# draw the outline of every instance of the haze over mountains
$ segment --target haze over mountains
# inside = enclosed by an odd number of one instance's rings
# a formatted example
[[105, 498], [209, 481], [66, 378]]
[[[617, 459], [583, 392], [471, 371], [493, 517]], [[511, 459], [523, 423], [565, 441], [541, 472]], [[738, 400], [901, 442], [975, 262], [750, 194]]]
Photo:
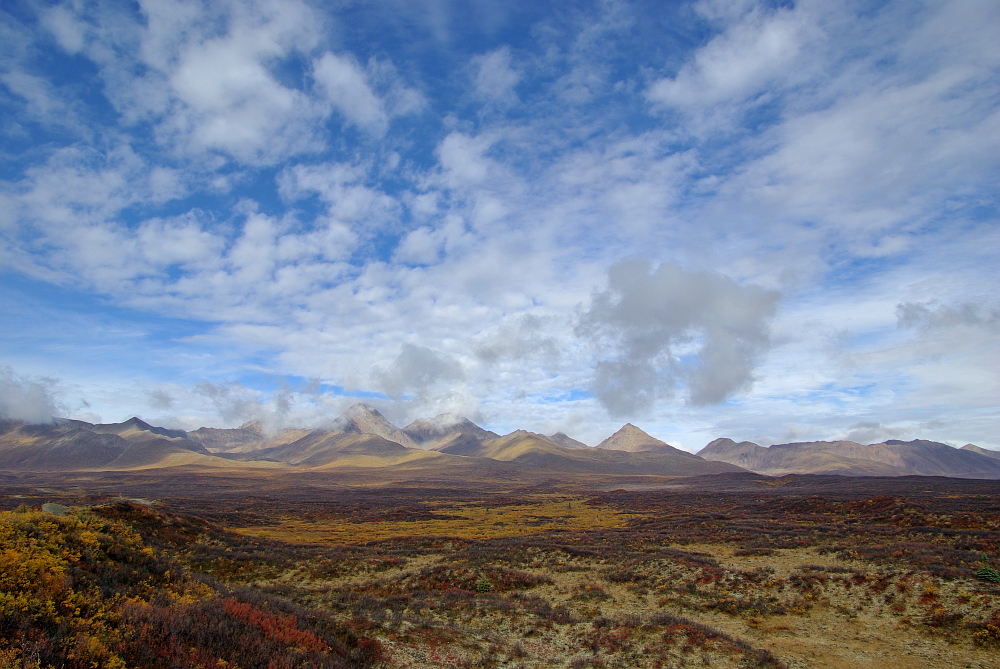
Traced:
[[562, 433], [547, 436], [522, 430], [500, 436], [460, 416], [446, 414], [398, 428], [370, 406], [355, 404], [326, 427], [315, 429], [286, 429], [277, 434], [267, 434], [260, 424], [251, 422], [234, 429], [202, 428], [188, 432], [153, 426], [137, 418], [112, 425], [61, 419], [43, 426], [0, 420], [0, 471], [113, 471], [176, 467], [309, 471], [386, 471], [406, 475], [451, 477], [580, 475], [615, 476], [685, 476], [748, 472], [767, 475], [802, 473], [871, 476], [916, 475], [1000, 479], [1000, 454], [970, 444], [960, 449], [932, 441], [890, 441], [867, 445], [847, 441], [782, 444], [765, 448], [751, 442], [716, 439], [696, 454], [680, 450], [629, 423], [593, 448]]

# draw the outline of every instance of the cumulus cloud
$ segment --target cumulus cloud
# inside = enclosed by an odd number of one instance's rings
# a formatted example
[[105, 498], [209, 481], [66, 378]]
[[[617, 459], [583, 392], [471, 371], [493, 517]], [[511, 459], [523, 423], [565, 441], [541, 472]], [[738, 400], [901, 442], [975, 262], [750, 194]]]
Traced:
[[[391, 63], [372, 60], [366, 69], [351, 55], [319, 51], [324, 25], [323, 14], [301, 0], [259, 0], [241, 3], [192, 3], [179, 0], [139, 3], [138, 12], [108, 7], [56, 7], [42, 13], [42, 23], [64, 52], [86, 56], [100, 68], [106, 97], [126, 120], [152, 122], [158, 143], [178, 154], [205, 158], [205, 154], [221, 154], [242, 163], [271, 164], [294, 155], [325, 149], [325, 122], [335, 110], [344, 122], [380, 137], [386, 132], [390, 116], [417, 112], [426, 104], [421, 93], [403, 83]], [[289, 71], [305, 66], [299, 77], [287, 77]], [[32, 97], [38, 99], [38, 86], [33, 87]]]
[[401, 240], [393, 256], [397, 262], [419, 265], [430, 265], [438, 260], [441, 252], [442, 240], [438, 238], [430, 228], [422, 227], [411, 231]]
[[609, 268], [607, 288], [593, 292], [589, 307], [581, 313], [574, 332], [590, 341], [600, 350], [592, 385], [593, 393], [612, 416], [626, 416], [651, 409], [658, 399], [671, 396], [678, 385], [685, 385], [691, 405], [717, 404], [752, 385], [754, 366], [769, 347], [769, 321], [774, 314], [780, 294], [754, 286], [744, 286], [721, 274], [704, 271], [688, 271], [673, 263], [664, 263], [653, 269], [647, 260], [623, 260]]
[[237, 382], [215, 384], [205, 381], [195, 387], [196, 392], [210, 400], [221, 418], [228, 423], [240, 424], [250, 421], [258, 421], [266, 432], [274, 434], [285, 425], [295, 399], [294, 391], [286, 387], [280, 388], [268, 397], [263, 393]]
[[520, 80], [520, 76], [511, 66], [510, 49], [504, 46], [474, 60], [473, 65], [477, 68], [474, 80], [477, 95], [482, 98], [498, 104], [508, 105], [517, 102], [517, 96], [514, 89]]
[[845, 440], [867, 444], [884, 442], [889, 439], [900, 439], [905, 437], [908, 431], [895, 426], [882, 424], [882, 423], [871, 421], [860, 421], [851, 425], [847, 433], [842, 438]]
[[361, 232], [367, 232], [392, 226], [399, 219], [400, 207], [399, 201], [380, 190], [366, 185], [368, 174], [366, 165], [332, 162], [313, 165], [297, 165], [282, 171], [278, 178], [279, 192], [284, 199], [291, 201], [300, 200], [315, 194], [327, 205], [327, 213], [331, 220], [355, 227]]
[[150, 406], [156, 409], [170, 409], [174, 404], [174, 399], [171, 394], [161, 389], [155, 390], [147, 391], [147, 401]]
[[786, 76], [800, 66], [799, 53], [806, 39], [806, 28], [798, 14], [789, 10], [779, 10], [772, 13], [754, 11], [744, 14], [697, 52], [693, 60], [682, 67], [676, 76], [661, 79], [652, 84], [646, 94], [651, 101], [662, 105], [689, 109], [697, 106], [740, 101], [759, 93], [772, 82]]
[[398, 398], [411, 394], [422, 396], [434, 387], [443, 383], [461, 381], [464, 377], [464, 369], [459, 361], [442, 352], [423, 346], [406, 343], [402, 345], [400, 354], [389, 364], [376, 369], [373, 373], [374, 380], [380, 389], [391, 397]]
[[56, 409], [52, 393], [52, 380], [27, 378], [17, 374], [8, 365], [0, 368], [0, 417], [11, 420], [35, 424], [51, 423]]
[[924, 330], [932, 330], [962, 326], [982, 328], [1000, 332], [1000, 308], [971, 303], [960, 303], [953, 306], [943, 305], [933, 301], [927, 302], [912, 302], [900, 303], [896, 308], [897, 323], [900, 327]]
[[350, 122], [368, 130], [375, 134], [385, 133], [388, 118], [383, 104], [370, 87], [360, 66], [350, 58], [336, 55], [328, 52], [314, 62], [313, 75], [317, 84], [331, 104]]
[[523, 362], [530, 359], [557, 357], [558, 346], [556, 338], [546, 335], [542, 318], [528, 314], [518, 319], [515, 324], [502, 326], [477, 341], [474, 347], [475, 356], [487, 364], [502, 361]]

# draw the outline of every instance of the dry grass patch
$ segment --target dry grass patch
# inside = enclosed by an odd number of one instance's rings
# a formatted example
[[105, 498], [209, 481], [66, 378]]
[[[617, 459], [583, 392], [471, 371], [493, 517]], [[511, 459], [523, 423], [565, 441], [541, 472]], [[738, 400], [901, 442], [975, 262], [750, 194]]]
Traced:
[[419, 508], [399, 513], [388, 510], [372, 517], [363, 518], [341, 515], [304, 519], [300, 516], [284, 516], [275, 524], [234, 529], [245, 535], [301, 544], [361, 544], [405, 537], [447, 537], [465, 540], [484, 540], [515, 537], [531, 534], [623, 528], [641, 514], [625, 512], [604, 504], [587, 504], [587, 498], [567, 495], [539, 494], [524, 497], [515, 502], [492, 506], [483, 502], [453, 502], [429, 501], [421, 503]]

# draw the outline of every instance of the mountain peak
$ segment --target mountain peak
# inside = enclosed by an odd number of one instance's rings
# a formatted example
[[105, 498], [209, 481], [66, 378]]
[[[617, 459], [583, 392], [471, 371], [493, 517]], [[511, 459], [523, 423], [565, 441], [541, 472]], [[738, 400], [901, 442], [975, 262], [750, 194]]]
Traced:
[[415, 448], [416, 445], [411, 438], [387, 419], [376, 409], [364, 403], [354, 403], [337, 420], [345, 432], [355, 432], [363, 434], [371, 434], [396, 443], [408, 448]]
[[744, 441], [738, 443], [730, 438], [722, 437], [724, 438], [718, 438], [710, 442], [696, 454], [707, 459], [719, 460], [727, 454], [734, 453], [739, 453], [754, 452], [764, 448], [754, 442]]
[[384, 420], [386, 420], [382, 414], [378, 410], [371, 406], [362, 402], [358, 402], [351, 405], [344, 411], [344, 415], [348, 415], [352, 416], [359, 415], [366, 415], [375, 416]]
[[416, 443], [421, 444], [423, 448], [432, 447], [434, 448], [450, 440], [453, 435], [462, 434], [471, 436], [481, 440], [498, 437], [495, 433], [485, 430], [465, 417], [452, 413], [444, 413], [431, 418], [418, 418], [401, 430]]
[[679, 450], [662, 441], [651, 436], [631, 423], [626, 423], [622, 428], [599, 444], [597, 448], [630, 452], [634, 453], [643, 452], [673, 452]]
[[565, 447], [578, 449], [589, 448], [587, 444], [574, 439], [563, 432], [559, 431], [552, 435], [548, 435], [546, 438], [554, 443]]
[[115, 434], [122, 436], [132, 435], [143, 436], [154, 435], [171, 439], [189, 440], [187, 434], [184, 430], [176, 430], [154, 426], [135, 416], [120, 423], [96, 424], [90, 427], [94, 432], [102, 433]]

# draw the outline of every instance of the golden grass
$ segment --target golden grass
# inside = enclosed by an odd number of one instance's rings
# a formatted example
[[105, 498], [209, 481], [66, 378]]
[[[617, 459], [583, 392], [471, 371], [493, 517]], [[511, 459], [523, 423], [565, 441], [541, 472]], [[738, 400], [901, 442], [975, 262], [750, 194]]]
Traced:
[[639, 515], [620, 512], [610, 507], [587, 505], [586, 498], [567, 495], [542, 494], [527, 497], [523, 503], [493, 507], [480, 503], [425, 502], [428, 510], [445, 517], [408, 520], [386, 520], [356, 521], [344, 517], [310, 520], [294, 517], [283, 517], [278, 524], [234, 529], [242, 534], [300, 544], [356, 544], [402, 537], [446, 537], [475, 540], [509, 537], [563, 530], [568, 531], [625, 527], [629, 521]]

